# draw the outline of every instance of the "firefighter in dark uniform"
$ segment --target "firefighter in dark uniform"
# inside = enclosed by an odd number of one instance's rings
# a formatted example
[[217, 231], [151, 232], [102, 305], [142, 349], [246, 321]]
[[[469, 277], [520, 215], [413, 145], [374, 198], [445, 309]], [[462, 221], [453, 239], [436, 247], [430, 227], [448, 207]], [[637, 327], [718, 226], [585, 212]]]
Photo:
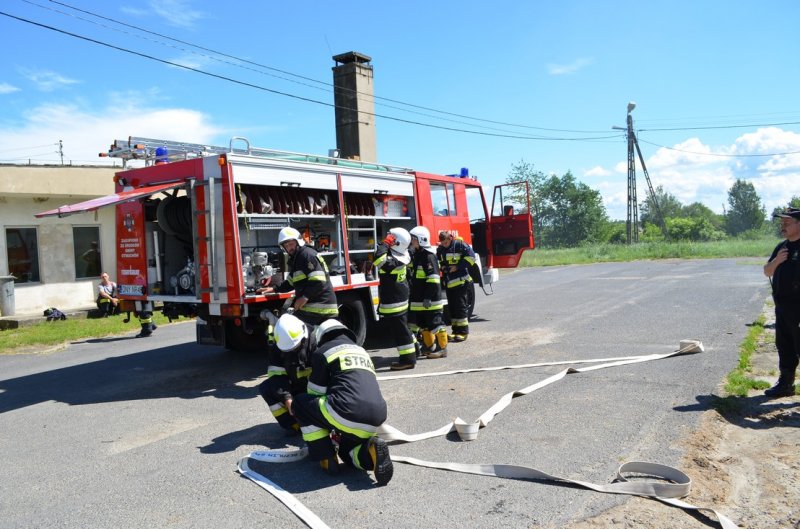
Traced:
[[443, 317], [443, 303], [441, 295], [441, 280], [435, 248], [431, 246], [429, 230], [422, 226], [417, 226], [410, 231], [413, 254], [411, 263], [412, 271], [410, 294], [410, 310], [413, 320], [410, 324], [412, 332], [421, 332], [422, 339], [426, 357], [432, 359], [447, 357], [447, 347], [448, 339]]
[[[346, 464], [361, 470], [373, 471], [378, 485], [384, 485], [392, 479], [393, 468], [387, 444], [375, 435], [378, 428], [387, 418], [387, 406], [380, 391], [372, 361], [368, 353], [355, 343], [354, 334], [337, 320], [331, 319], [319, 325], [308, 340], [302, 338], [298, 344], [297, 338], [307, 333], [306, 324], [291, 315], [283, 315], [277, 322], [275, 331], [278, 349], [288, 351], [294, 348], [307, 348], [306, 356], [310, 358], [311, 370], [306, 393], [297, 394], [288, 404], [289, 411], [298, 421], [312, 461], [319, 461], [323, 469], [332, 474], [338, 473], [339, 458]], [[338, 439], [338, 453], [330, 436], [333, 431]]]
[[775, 304], [775, 341], [778, 352], [780, 373], [777, 385], [764, 391], [767, 397], [777, 398], [795, 395], [795, 373], [800, 361], [800, 208], [790, 207], [782, 213], [774, 216], [780, 217], [781, 233], [787, 238], [774, 249], [764, 269], [764, 274], [771, 279], [773, 297]]
[[451, 319], [452, 333], [448, 338], [454, 342], [462, 342], [467, 339], [469, 332], [469, 291], [472, 281], [470, 270], [475, 264], [476, 260], [475, 254], [471, 246], [460, 239], [454, 238], [452, 232], [442, 230], [439, 234], [439, 245], [437, 253], [442, 272], [447, 301]]
[[378, 271], [379, 283], [379, 300], [378, 313], [394, 339], [399, 358], [397, 362], [392, 362], [391, 369], [395, 370], [414, 369], [416, 362], [416, 355], [419, 345], [414, 335], [408, 328], [409, 288], [406, 278], [408, 266], [411, 260], [408, 250], [411, 238], [407, 230], [400, 228], [392, 228], [383, 242], [379, 244], [375, 254], [373, 265]]
[[271, 286], [258, 289], [258, 293], [284, 292], [295, 291], [295, 297], [290, 311], [303, 321], [311, 325], [317, 325], [330, 318], [336, 318], [338, 314], [338, 306], [326, 263], [317, 253], [314, 249], [306, 245], [299, 231], [291, 227], [286, 227], [281, 230], [278, 237], [278, 244], [289, 254], [288, 271], [290, 277], [276, 288]]
[[153, 303], [148, 301], [146, 302], [142, 302], [141, 306], [141, 310], [136, 310], [135, 314], [141, 326], [141, 331], [134, 337], [138, 338], [145, 337], [150, 337], [157, 327], [153, 319]]
[[292, 401], [295, 395], [306, 392], [307, 388], [308, 378], [311, 372], [311, 366], [307, 355], [308, 349], [305, 345], [309, 338], [307, 327], [303, 325], [295, 335], [289, 335], [285, 324], [280, 331], [284, 333], [284, 347], [290, 347], [285, 344], [289, 343], [292, 348], [286, 351], [282, 351], [275, 346], [275, 323], [274, 316], [268, 320], [269, 359], [267, 378], [259, 386], [259, 392], [269, 407], [271, 413], [281, 427], [291, 433], [300, 433], [300, 425], [290, 412]]

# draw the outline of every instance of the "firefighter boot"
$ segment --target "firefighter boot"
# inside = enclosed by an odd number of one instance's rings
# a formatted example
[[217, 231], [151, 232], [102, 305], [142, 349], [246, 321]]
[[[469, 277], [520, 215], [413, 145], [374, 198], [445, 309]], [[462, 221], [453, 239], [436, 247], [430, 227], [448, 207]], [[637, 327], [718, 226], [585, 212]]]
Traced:
[[447, 356], [447, 346], [448, 342], [447, 331], [443, 329], [435, 333], [435, 347], [432, 352], [428, 353], [427, 358], [434, 359], [443, 358]]
[[415, 348], [415, 355], [417, 359], [425, 357], [422, 346], [419, 341], [415, 340], [414, 344]]
[[785, 371], [780, 374], [778, 381], [775, 386], [764, 391], [764, 395], [770, 398], [778, 398], [791, 396], [795, 395], [794, 380], [794, 372]]
[[152, 335], [152, 331], [151, 324], [149, 323], [142, 323], [141, 325], [141, 329], [140, 333], [135, 336], [136, 338], [147, 337], [151, 336]]
[[435, 336], [431, 331], [427, 330], [421, 331], [422, 337], [423, 354], [427, 355], [435, 349]]
[[411, 353], [413, 354], [401, 355], [397, 362], [392, 362], [390, 366], [390, 370], [401, 370], [414, 369], [416, 363], [415, 354]]
[[368, 440], [368, 450], [373, 466], [374, 475], [378, 485], [386, 485], [391, 479], [393, 475], [393, 464], [389, 452], [389, 448], [385, 441], [378, 437], [374, 436]]
[[339, 461], [337, 455], [333, 455], [332, 457], [326, 458], [320, 461], [320, 466], [327, 474], [332, 475], [338, 475], [340, 471]]

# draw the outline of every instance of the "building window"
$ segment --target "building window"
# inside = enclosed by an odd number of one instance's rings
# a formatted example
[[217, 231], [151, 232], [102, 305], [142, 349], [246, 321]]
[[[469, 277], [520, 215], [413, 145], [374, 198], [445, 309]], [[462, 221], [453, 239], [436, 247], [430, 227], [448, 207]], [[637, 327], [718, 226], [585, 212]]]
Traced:
[[102, 270], [102, 265], [101, 254], [99, 246], [99, 227], [73, 227], [74, 258], [75, 266], [75, 276], [77, 279], [88, 278], [98, 278]]
[[433, 204], [433, 212], [435, 216], [456, 216], [456, 210], [454, 188], [453, 184], [449, 184], [430, 183], [432, 206]]
[[40, 281], [37, 234], [36, 228], [6, 228], [5, 233], [6, 237], [7, 261], [9, 273], [15, 277], [14, 283], [31, 283]]

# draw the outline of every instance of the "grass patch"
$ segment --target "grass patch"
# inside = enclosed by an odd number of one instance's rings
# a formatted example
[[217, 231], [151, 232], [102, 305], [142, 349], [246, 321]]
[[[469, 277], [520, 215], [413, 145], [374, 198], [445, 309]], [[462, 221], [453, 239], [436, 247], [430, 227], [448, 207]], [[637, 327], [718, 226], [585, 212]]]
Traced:
[[765, 389], [771, 386], [766, 381], [753, 379], [749, 375], [751, 371], [751, 362], [752, 356], [756, 351], [760, 338], [764, 332], [765, 316], [762, 314], [753, 322], [748, 333], [740, 346], [739, 353], [739, 359], [737, 367], [728, 375], [725, 387], [725, 391], [731, 396], [742, 397], [747, 396], [749, 390], [757, 389], [755, 390]]
[[536, 249], [527, 251], [523, 254], [520, 265], [528, 267], [574, 264], [587, 264], [601, 262], [623, 262], [639, 260], [666, 259], [670, 258], [691, 259], [749, 257], [767, 258], [779, 240], [767, 237], [766, 239], [751, 240], [729, 239], [724, 241], [704, 242], [649, 242], [630, 245], [618, 244], [592, 244], [574, 248], [552, 249]]
[[[91, 319], [72, 318], [63, 321], [43, 322], [33, 325], [10, 330], [0, 331], [0, 354], [13, 354], [16, 349], [33, 346], [51, 346], [89, 338], [98, 338], [115, 335], [124, 334], [135, 331], [139, 331], [141, 327], [136, 318], [132, 317], [129, 323], [123, 323], [124, 316], [119, 315], [107, 318]], [[160, 326], [169, 322], [159, 311], [153, 317], [156, 324]]]

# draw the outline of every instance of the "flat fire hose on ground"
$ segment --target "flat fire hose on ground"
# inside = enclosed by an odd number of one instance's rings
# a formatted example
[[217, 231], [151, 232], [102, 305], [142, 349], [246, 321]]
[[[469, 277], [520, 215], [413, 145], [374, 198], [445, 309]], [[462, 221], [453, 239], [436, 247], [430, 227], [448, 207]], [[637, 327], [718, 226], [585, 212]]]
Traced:
[[[692, 480], [681, 471], [668, 466], [645, 462], [627, 462], [618, 469], [617, 479], [613, 484], [601, 485], [554, 476], [533, 468], [503, 464], [472, 464], [432, 462], [404, 456], [392, 456], [392, 461], [407, 464], [450, 471], [509, 479], [533, 479], [575, 484], [598, 492], [635, 495], [652, 498], [683, 509], [713, 512], [723, 529], [738, 529], [737, 525], [715, 509], [694, 506], [677, 499], [689, 495]], [[509, 405], [513, 398], [526, 395], [561, 379], [568, 375], [624, 365], [668, 358], [674, 356], [703, 352], [703, 346], [699, 341], [686, 340], [680, 342], [680, 348], [672, 353], [578, 361], [558, 362], [448, 371], [447, 372], [379, 377], [379, 380], [441, 376], [468, 372], [489, 371], [564, 364], [587, 363], [591, 362], [598, 364], [580, 368], [568, 368], [537, 383], [506, 394], [471, 424], [457, 418], [439, 429], [419, 434], [406, 434], [386, 423], [378, 429], [378, 435], [386, 441], [405, 443], [446, 435], [455, 429], [463, 441], [476, 440], [478, 430], [487, 426], [494, 417]], [[246, 463], [247, 458], [277, 462], [289, 459], [285, 450], [256, 451], [239, 461], [239, 472], [269, 492], [288, 507], [312, 529], [327, 529], [327, 525], [288, 493], [263, 476], [250, 470]], [[626, 481], [625, 474], [647, 475], [665, 481]], [[296, 460], [306, 456], [302, 453]]]

